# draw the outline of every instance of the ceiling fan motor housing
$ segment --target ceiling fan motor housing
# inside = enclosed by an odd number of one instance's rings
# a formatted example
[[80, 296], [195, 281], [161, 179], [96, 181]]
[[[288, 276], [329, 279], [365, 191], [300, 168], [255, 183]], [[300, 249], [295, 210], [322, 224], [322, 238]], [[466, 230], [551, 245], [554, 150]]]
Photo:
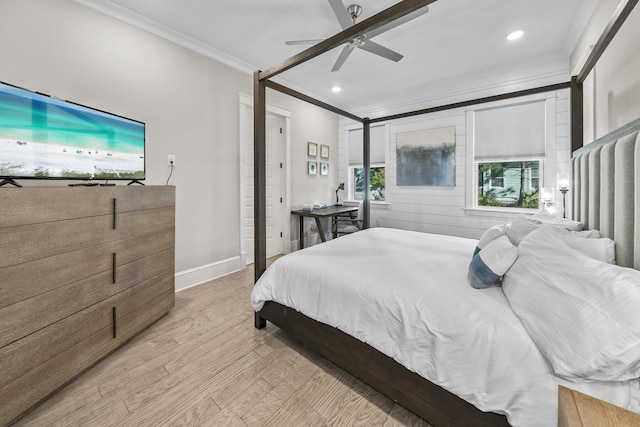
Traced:
[[356, 20], [360, 15], [362, 12], [362, 8], [360, 5], [356, 4], [352, 4], [347, 7], [347, 11], [350, 15], [353, 22], [355, 25]]

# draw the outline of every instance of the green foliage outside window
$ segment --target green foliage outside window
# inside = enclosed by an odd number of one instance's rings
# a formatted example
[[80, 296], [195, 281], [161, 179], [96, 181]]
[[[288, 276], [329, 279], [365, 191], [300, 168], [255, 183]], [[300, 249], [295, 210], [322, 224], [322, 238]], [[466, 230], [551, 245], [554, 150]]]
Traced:
[[[385, 201], [385, 166], [370, 167], [370, 194], [373, 200], [380, 201]], [[364, 168], [358, 167], [353, 169], [354, 189], [354, 200], [364, 200]]]
[[506, 207], [515, 208], [539, 209], [539, 175], [540, 161], [490, 162], [478, 164], [478, 206]]

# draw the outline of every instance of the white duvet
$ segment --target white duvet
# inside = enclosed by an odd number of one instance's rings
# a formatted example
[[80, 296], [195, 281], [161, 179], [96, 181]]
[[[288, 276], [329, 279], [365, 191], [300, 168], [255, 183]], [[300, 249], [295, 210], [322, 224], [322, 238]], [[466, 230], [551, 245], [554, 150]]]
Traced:
[[466, 281], [467, 269], [477, 240], [391, 229], [373, 228], [287, 255], [278, 260], [264, 273], [252, 292], [251, 301], [255, 310], [260, 310], [265, 302], [271, 300], [295, 309], [309, 317], [337, 328], [363, 341], [434, 383], [439, 385], [483, 410], [505, 414], [513, 426], [557, 426], [557, 385], [562, 384], [627, 408], [637, 409], [637, 381], [584, 383], [576, 384], [553, 377], [544, 359], [512, 310], [499, 287], [480, 290], [472, 288]]

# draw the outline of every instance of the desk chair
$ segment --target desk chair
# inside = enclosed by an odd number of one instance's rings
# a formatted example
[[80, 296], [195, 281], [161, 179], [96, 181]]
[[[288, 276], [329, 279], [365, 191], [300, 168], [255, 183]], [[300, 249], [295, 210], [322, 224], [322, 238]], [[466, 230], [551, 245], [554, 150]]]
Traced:
[[350, 214], [342, 215], [338, 216], [334, 218], [333, 227], [333, 236], [338, 237], [342, 235], [348, 234], [359, 231], [363, 229], [363, 211], [364, 201], [360, 201], [358, 208], [357, 215], [354, 219]]

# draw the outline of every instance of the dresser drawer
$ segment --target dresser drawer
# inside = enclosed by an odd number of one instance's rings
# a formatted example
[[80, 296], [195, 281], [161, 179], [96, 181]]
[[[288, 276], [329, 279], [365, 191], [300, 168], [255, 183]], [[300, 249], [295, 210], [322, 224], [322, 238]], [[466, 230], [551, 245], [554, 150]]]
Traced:
[[0, 192], [0, 228], [60, 221], [64, 220], [113, 214], [113, 196], [108, 189], [96, 187], [26, 187], [22, 188], [3, 188]]
[[[173, 274], [164, 273], [118, 294], [0, 349], [0, 368], [4, 374], [0, 377], [0, 400], [6, 410], [0, 411], [0, 426], [16, 418], [28, 408], [32, 407], [131, 338], [170, 310], [174, 305], [175, 299]], [[114, 325], [114, 306], [115, 310], [115, 328]]]
[[27, 299], [93, 276], [113, 270], [113, 253], [116, 253], [116, 266], [130, 263], [135, 260], [149, 256], [167, 249], [174, 249], [174, 224], [167, 224], [165, 228], [161, 228], [156, 231], [137, 236], [133, 236], [87, 248], [76, 250], [6, 267], [0, 269], [0, 309]]
[[111, 215], [90, 217], [56, 222], [9, 227], [2, 230], [2, 240], [0, 244], [0, 251], [3, 255], [0, 259], [0, 268], [74, 251], [81, 249], [87, 249], [86, 254], [90, 257], [91, 247], [133, 236], [138, 236], [161, 231], [174, 230], [174, 207], [168, 207], [139, 211], [125, 212], [116, 216]]
[[175, 187], [154, 186], [136, 187], [121, 186], [107, 187], [95, 187], [45, 187], [3, 188], [0, 192], [0, 228], [59, 221], [95, 216], [113, 215], [115, 209], [120, 212], [175, 206]]
[[116, 199], [117, 212], [125, 212], [137, 210], [144, 210], [175, 206], [175, 187], [171, 186], [166, 187], [162, 186], [147, 186], [143, 187], [119, 187], [113, 188], [114, 192], [112, 197]]
[[[130, 262], [117, 267], [115, 275], [111, 267], [106, 271], [35, 296], [0, 309], [0, 348], [22, 337], [30, 334], [50, 324], [76, 313], [86, 307], [97, 303], [141, 282], [165, 272], [174, 277], [174, 249], [172, 248]], [[102, 257], [112, 260], [112, 254], [106, 254]]]
[[163, 208], [156, 208], [143, 211], [131, 211], [119, 213], [116, 217], [115, 228], [117, 239], [120, 239], [132, 236], [139, 236], [162, 231], [169, 230], [171, 234], [174, 234], [175, 220], [175, 207], [165, 207]]

